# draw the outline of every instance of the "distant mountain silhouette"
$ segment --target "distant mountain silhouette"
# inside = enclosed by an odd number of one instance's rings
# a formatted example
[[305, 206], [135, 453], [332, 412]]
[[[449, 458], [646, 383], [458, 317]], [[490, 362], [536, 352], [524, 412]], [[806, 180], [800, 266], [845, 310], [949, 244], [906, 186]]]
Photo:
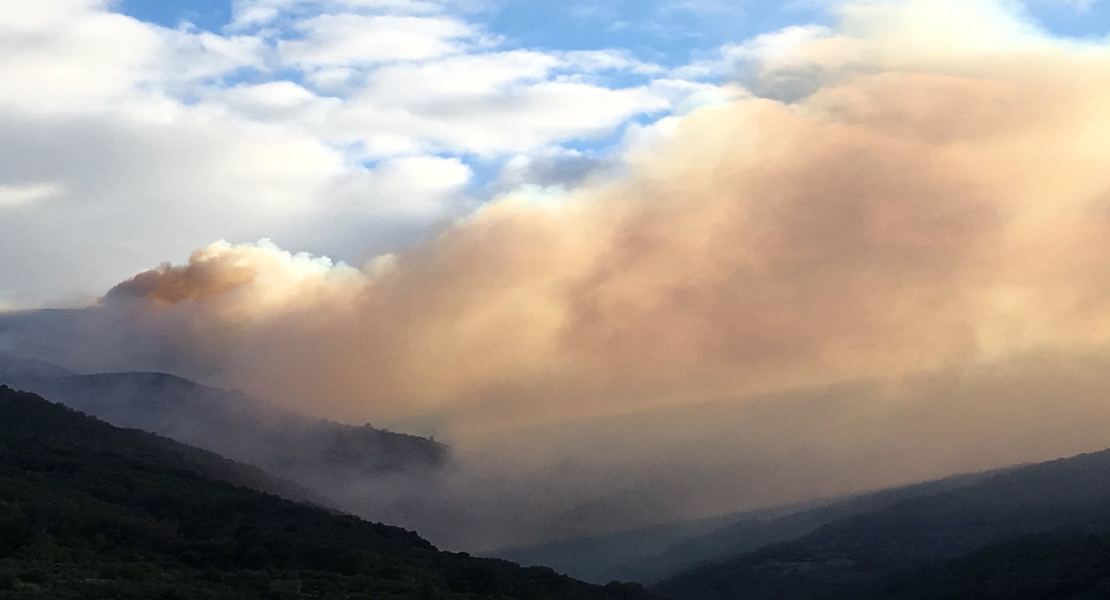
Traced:
[[[120, 373], [29, 377], [26, 368], [22, 375], [6, 378], [0, 369], [0, 383], [13, 383], [119, 426], [146, 430], [238, 460], [259, 466], [266, 471], [315, 487], [329, 479], [342, 480], [396, 472], [438, 468], [449, 459], [449, 448], [430, 439], [376, 429], [368, 425], [357, 427], [309, 417], [268, 404], [241, 393], [209, 387], [165, 373]], [[56, 373], [61, 371], [37, 364], [37, 372]]]
[[33, 381], [46, 378], [55, 378], [76, 375], [76, 372], [42, 360], [25, 358], [0, 350], [0, 382], [10, 382]]
[[439, 551], [414, 533], [256, 491], [272, 485], [254, 469], [146, 432], [121, 429], [34, 395], [0, 387], [0, 596], [8, 600], [255, 598], [315, 597], [360, 600], [468, 600], [493, 597], [518, 600], [649, 600], [653, 596], [632, 584], [589, 585], [541, 568]]
[[[738, 517], [734, 514], [723, 517], [667, 524], [640, 529], [555, 541], [534, 546], [507, 548], [491, 553], [495, 556], [528, 565], [546, 565], [577, 578], [593, 582], [604, 582], [622, 578], [617, 573], [633, 573], [637, 571], [632, 566], [651, 559], [675, 546], [735, 521]], [[646, 577], [630, 575], [628, 581], [649, 581], [655, 573], [648, 573]]]
[[635, 531], [621, 532], [554, 542], [533, 547], [508, 549], [498, 552], [497, 556], [525, 564], [544, 564], [586, 581], [604, 582], [616, 579], [651, 584], [698, 564], [728, 559], [770, 544], [789, 541], [817, 530], [823, 525], [844, 517], [872, 511], [912, 497], [965, 486], [989, 476], [994, 472], [953, 476], [940, 480], [832, 500], [816, 501], [801, 505], [742, 512], [711, 518], [658, 526]]
[[[957, 576], [951, 565], [976, 565], [983, 555], [975, 553], [998, 541], [1005, 548], [1005, 539], [1040, 532], [1076, 540], [1087, 534], [1110, 532], [1110, 450], [1003, 471], [955, 489], [913, 495], [881, 508], [834, 520], [795, 540], [774, 544], [733, 559], [694, 568], [658, 583], [653, 589], [676, 600], [857, 600], [862, 598], [895, 598], [882, 590], [904, 589], [907, 598], [1018, 598], [1037, 596], [1005, 595], [912, 595], [913, 573], [940, 579]], [[1101, 564], [1106, 539], [1090, 547], [1093, 554], [1074, 559]], [[1051, 572], [1061, 564], [1046, 561], [1042, 570], [1028, 573], [1032, 577], [1052, 577]], [[967, 592], [983, 582], [973, 577], [960, 583]], [[1081, 585], [1069, 593], [1078, 598], [1091, 591]], [[1000, 577], [1018, 563], [999, 566]], [[1110, 567], [1101, 572], [1101, 577], [1110, 579]], [[1069, 598], [1073, 596], [1042, 596], [1042, 598]], [[1036, 563], [1026, 569], [1041, 569]], [[1022, 589], [1040, 589], [1037, 584]]]

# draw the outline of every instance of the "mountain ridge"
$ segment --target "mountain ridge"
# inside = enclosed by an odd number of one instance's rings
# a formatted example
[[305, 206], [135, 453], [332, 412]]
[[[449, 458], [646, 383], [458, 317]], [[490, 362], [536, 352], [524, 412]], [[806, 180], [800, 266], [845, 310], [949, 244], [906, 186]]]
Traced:
[[[977, 473], [961, 474], [936, 480], [860, 493], [838, 498], [817, 499], [803, 504], [754, 510], [637, 530], [566, 540], [529, 547], [503, 549], [497, 556], [527, 564], [547, 564], [586, 581], [628, 580], [651, 584], [699, 564], [725, 560], [773, 543], [786, 542], [816, 530], [823, 525], [845, 516], [862, 513], [894, 503], [899, 500], [933, 491], [960, 487], [1015, 467]], [[632, 543], [640, 544], [634, 550], [627, 547]]]
[[388, 473], [438, 469], [450, 460], [450, 447], [426, 438], [378, 429], [368, 425], [346, 425], [283, 409], [237, 391], [210, 387], [170, 373], [144, 371], [86, 374], [67, 373], [53, 378], [26, 374], [13, 375], [0, 368], [0, 383], [9, 382], [120, 426], [143, 429], [261, 467], [267, 471], [312, 487], [327, 478], [372, 477]]
[[781, 600], [809, 599], [840, 600], [862, 598], [897, 574], [932, 562], [958, 559], [999, 540], [1034, 533], [1083, 534], [1110, 532], [1110, 449], [1011, 469], [959, 488], [906, 498], [883, 508], [835, 520], [800, 538], [764, 547], [736, 558], [697, 567], [655, 584], [652, 589], [677, 600], [774, 599]]

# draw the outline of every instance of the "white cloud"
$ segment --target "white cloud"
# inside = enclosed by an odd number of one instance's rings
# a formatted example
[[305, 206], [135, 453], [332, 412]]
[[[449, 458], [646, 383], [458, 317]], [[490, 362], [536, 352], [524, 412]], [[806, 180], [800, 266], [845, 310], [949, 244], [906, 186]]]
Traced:
[[223, 37], [211, 33], [161, 28], [121, 15], [108, 12], [100, 1], [49, 0], [33, 3], [35, 7], [25, 13], [0, 7], [0, 81], [0, 104], [39, 112], [60, 111], [87, 112], [112, 106], [142, 94], [159, 95], [245, 67], [263, 68], [265, 47], [260, 39], [244, 36]]
[[34, 31], [61, 24], [69, 20], [76, 14], [87, 14], [93, 11], [106, 9], [108, 2], [104, 0], [54, 0], [39, 2], [24, 2], [12, 1], [0, 2], [0, 23], [7, 31]]
[[306, 81], [313, 87], [324, 92], [339, 93], [346, 93], [350, 91], [350, 85], [359, 72], [356, 68], [345, 66], [338, 67], [327, 67], [315, 69], [305, 74]]
[[283, 40], [277, 45], [282, 58], [287, 63], [303, 66], [350, 66], [404, 60], [421, 60], [459, 52], [464, 49], [466, 39], [474, 37], [477, 33], [473, 27], [454, 19], [438, 17], [381, 16], [367, 16], [351, 14], [317, 16], [301, 22], [296, 27], [306, 36], [300, 40]]
[[0, 209], [21, 206], [41, 201], [57, 195], [62, 191], [62, 186], [52, 183], [39, 183], [37, 184], [24, 184], [10, 185], [0, 184]]
[[351, 108], [351, 127], [360, 127], [372, 145], [379, 134], [386, 143], [378, 149], [387, 151], [389, 140], [406, 140], [412, 150], [449, 151], [490, 155], [526, 151], [569, 139], [597, 137], [605, 134], [635, 115], [663, 112], [670, 106], [666, 100], [645, 87], [614, 90], [587, 84], [543, 81], [538, 83], [490, 90], [481, 93], [450, 95], [432, 95], [405, 104], [379, 105], [373, 93]]
[[[221, 238], [247, 241], [271, 236], [284, 246], [351, 257], [387, 249], [383, 244], [407, 243], [440, 219], [463, 215], [481, 202], [472, 196], [474, 174], [464, 158], [475, 154], [495, 167], [515, 154], [537, 155], [529, 177], [555, 183], [563, 176], [568, 182], [589, 170], [591, 159], [568, 159], [557, 147], [567, 140], [606, 137], [639, 115], [664, 115], [713, 87], [667, 79], [661, 68], [620, 49], [561, 52], [509, 48], [468, 17], [489, 4], [483, 0], [244, 0], [234, 2], [234, 21], [223, 34], [191, 27], [164, 28], [113, 12], [114, 3], [101, 0], [44, 0], [32, 3], [0, 2], [0, 209], [0, 255], [21, 260], [0, 260], [0, 294], [8, 304], [85, 298], [133, 272]], [[551, 149], [559, 160], [541, 158]]]
[[158, 65], [159, 72], [170, 72], [173, 79], [191, 81], [220, 76], [240, 68], [247, 67], [263, 70], [267, 68], [266, 60], [269, 50], [260, 38], [252, 36], [221, 36], [206, 31], [174, 30], [160, 29], [159, 32], [167, 49], [162, 64]]
[[[223, 89], [205, 80], [235, 67], [258, 64], [263, 51], [255, 38], [159, 28], [104, 11], [94, 3], [70, 4], [68, 19], [53, 18], [51, 11], [29, 11], [31, 19], [3, 21], [0, 29], [25, 33], [0, 36], [10, 52], [0, 53], [0, 70], [6, 82], [0, 89], [0, 207], [6, 211], [0, 229], [0, 277], [5, 302], [21, 304], [83, 298], [103, 291], [108, 282], [220, 238], [251, 239], [272, 236], [325, 246], [327, 229], [305, 237], [301, 229], [319, 221], [322, 213], [425, 224], [445, 213], [444, 203], [459, 201], [470, 171], [456, 159], [414, 157], [400, 162], [386, 161], [377, 172], [352, 163], [345, 149], [334, 147], [321, 132], [322, 112], [339, 105], [339, 98], [322, 98], [288, 80]], [[202, 97], [200, 103], [186, 104], [174, 99], [177, 94]]]
[[611, 50], [572, 51], [564, 53], [563, 58], [567, 63], [584, 72], [606, 71], [611, 70], [626, 71], [643, 75], [653, 75], [662, 73], [664, 69], [658, 65], [641, 61], [635, 58], [629, 51]]
[[647, 87], [613, 89], [581, 81], [551, 79], [560, 69], [577, 67], [565, 57], [533, 51], [516, 51], [452, 57], [420, 64], [399, 64], [378, 69], [369, 75], [366, 87], [350, 99], [342, 113], [340, 131], [355, 132], [366, 140], [368, 154], [382, 154], [427, 151], [448, 151], [489, 155], [527, 151], [570, 139], [602, 135], [632, 117], [666, 110], [670, 105], [666, 97]]
[[[393, 64], [367, 71], [347, 70], [336, 78], [344, 83], [343, 98], [323, 96], [289, 81], [243, 86], [207, 93], [202, 104], [215, 110], [292, 127], [351, 150], [358, 159], [445, 152], [493, 156], [528, 151], [570, 139], [604, 135], [635, 115], [661, 113], [715, 87], [669, 80], [632, 88], [612, 89], [591, 81], [594, 76], [564, 77], [563, 72], [581, 73], [582, 57], [519, 50], [513, 51], [453, 56], [431, 61]], [[613, 62], [637, 69], [636, 63]], [[357, 86], [348, 83], [357, 77], [363, 78]]]
[[545, 80], [551, 71], [561, 64], [558, 58], [550, 54], [527, 50], [452, 57], [442, 60], [417, 64], [398, 65], [379, 69], [372, 74], [365, 93], [378, 101], [404, 104], [436, 100], [434, 96], [447, 97], [482, 97], [521, 83], [535, 83]]
[[[813, 56], [799, 56], [798, 48], [834, 37], [831, 28], [819, 25], [789, 26], [782, 29], [762, 34], [744, 42], [726, 44], [720, 47], [712, 58], [695, 61], [674, 70], [673, 75], [680, 78], [700, 79], [723, 78], [734, 78], [753, 68], [789, 68], [807, 65], [813, 61]], [[827, 60], [840, 61], [842, 56], [830, 55]]]
[[353, 211], [378, 215], [391, 213], [408, 216], [418, 215], [433, 218], [446, 215], [453, 201], [458, 199], [474, 173], [457, 159], [431, 156], [415, 156], [385, 161], [373, 170], [347, 178], [336, 187], [342, 197], [350, 198]]
[[206, 94], [200, 106], [221, 114], [236, 115], [255, 121], [269, 122], [288, 128], [298, 128], [307, 135], [314, 135], [326, 129], [330, 112], [340, 108], [343, 102], [340, 98], [323, 97], [291, 81], [276, 81], [259, 84], [247, 84], [225, 89], [213, 90]]
[[474, 9], [483, 0], [233, 0], [233, 29], [243, 29], [267, 25], [286, 14], [315, 12], [324, 14], [347, 13], [426, 15], [441, 13], [447, 8], [465, 9]]
[[0, 82], [0, 105], [17, 106], [39, 110], [87, 110], [90, 106], [113, 102], [127, 94], [144, 78], [154, 56], [162, 52], [162, 40], [155, 30], [126, 17], [92, 9], [89, 3], [70, 2], [74, 5], [72, 19], [59, 18], [62, 11], [49, 11], [43, 8], [32, 10], [25, 21], [16, 11], [6, 15], [0, 14]]

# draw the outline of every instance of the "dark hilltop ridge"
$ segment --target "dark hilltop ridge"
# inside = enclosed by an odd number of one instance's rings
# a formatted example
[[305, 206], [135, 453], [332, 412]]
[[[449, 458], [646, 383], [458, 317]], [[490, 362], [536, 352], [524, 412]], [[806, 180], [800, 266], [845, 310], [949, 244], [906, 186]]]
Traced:
[[411, 531], [363, 520], [314, 505], [294, 502], [270, 493], [280, 485], [254, 468], [145, 432], [118, 428], [40, 397], [0, 385], [0, 532], [0, 596], [6, 600], [149, 599], [261, 599], [298, 598], [389, 600], [475, 600], [483, 597], [522, 600], [650, 600], [656, 597], [634, 584], [590, 585], [542, 568], [440, 551]]
[[142, 429], [261, 467], [266, 471], [311, 486], [326, 485], [330, 480], [339, 481], [397, 473], [439, 469], [450, 460], [449, 448], [430, 439], [363, 426], [353, 426], [315, 418], [277, 407], [241, 393], [206, 386], [166, 373], [135, 372], [81, 375], [47, 363], [0, 353], [0, 382], [31, 391], [119, 426]]

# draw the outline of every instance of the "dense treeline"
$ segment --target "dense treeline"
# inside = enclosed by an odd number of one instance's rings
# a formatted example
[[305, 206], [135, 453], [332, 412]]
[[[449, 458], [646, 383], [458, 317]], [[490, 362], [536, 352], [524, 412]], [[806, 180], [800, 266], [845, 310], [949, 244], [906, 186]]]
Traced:
[[318, 598], [415, 599], [513, 598], [523, 600], [642, 600], [652, 597], [636, 585], [595, 586], [579, 582], [544, 568], [523, 568], [513, 563], [442, 552], [410, 531], [366, 521], [243, 487], [244, 480], [265, 477], [255, 470], [147, 433], [119, 429], [32, 395], [0, 386], [0, 565], [0, 597], [15, 600], [33, 599], [282, 598], [303, 594]]

